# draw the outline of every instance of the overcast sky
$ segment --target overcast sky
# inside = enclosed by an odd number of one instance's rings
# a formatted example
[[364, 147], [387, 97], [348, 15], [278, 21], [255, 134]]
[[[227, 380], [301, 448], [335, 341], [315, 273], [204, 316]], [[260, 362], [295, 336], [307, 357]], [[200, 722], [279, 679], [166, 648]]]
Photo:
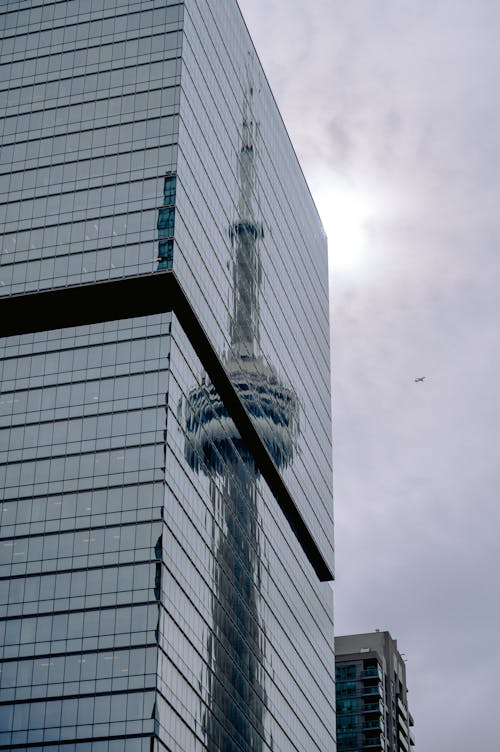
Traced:
[[335, 587], [336, 633], [389, 629], [407, 659], [410, 708], [415, 718], [416, 752], [496, 752], [499, 748], [498, 690], [500, 683], [499, 519], [500, 465], [500, 0], [271, 0], [239, 0], [330, 237], [333, 327], [334, 451], [337, 576]]

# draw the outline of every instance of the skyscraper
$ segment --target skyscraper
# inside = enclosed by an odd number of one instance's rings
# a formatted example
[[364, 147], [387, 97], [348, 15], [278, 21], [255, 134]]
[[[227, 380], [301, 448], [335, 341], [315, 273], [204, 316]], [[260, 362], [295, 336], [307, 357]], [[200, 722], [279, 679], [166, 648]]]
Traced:
[[335, 735], [331, 590], [332, 542], [328, 297], [326, 243], [319, 218], [235, 0], [167, 2], [163, 0], [72, 0], [60, 2], [14, 1], [1, 4], [0, 104], [4, 109], [1, 169], [0, 354], [2, 369], [0, 587], [0, 749], [71, 752], [332, 750]]
[[335, 637], [337, 717], [337, 749], [341, 752], [369, 752], [374, 749], [386, 752], [410, 752], [415, 744], [412, 728], [414, 724], [408, 705], [405, 662], [397, 647], [397, 643], [387, 631]]

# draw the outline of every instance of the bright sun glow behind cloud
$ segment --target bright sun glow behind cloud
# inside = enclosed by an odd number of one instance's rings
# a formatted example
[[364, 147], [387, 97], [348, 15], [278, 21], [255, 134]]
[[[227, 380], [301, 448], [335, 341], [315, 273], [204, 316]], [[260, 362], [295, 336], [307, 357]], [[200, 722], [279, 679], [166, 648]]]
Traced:
[[369, 247], [368, 226], [375, 213], [374, 201], [368, 195], [364, 195], [348, 187], [339, 187], [320, 185], [313, 193], [317, 207], [321, 217], [328, 240], [329, 252], [333, 273], [343, 271], [350, 272], [358, 270], [368, 261]]

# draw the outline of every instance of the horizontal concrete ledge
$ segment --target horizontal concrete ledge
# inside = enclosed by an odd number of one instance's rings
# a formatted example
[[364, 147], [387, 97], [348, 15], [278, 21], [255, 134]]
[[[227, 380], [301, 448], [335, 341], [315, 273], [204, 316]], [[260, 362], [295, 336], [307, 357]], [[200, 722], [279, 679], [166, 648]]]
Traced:
[[172, 272], [160, 272], [153, 274], [143, 275], [58, 288], [0, 298], [0, 336], [8, 336], [123, 319], [161, 313], [173, 310], [174, 304], [172, 297], [174, 291], [173, 276]]
[[332, 581], [334, 577], [294, 501], [290, 492], [249, 416], [222, 363], [174, 273], [165, 271], [114, 280], [72, 286], [0, 298], [0, 336], [10, 336], [169, 312], [175, 313], [215, 388], [219, 393], [242, 438], [251, 449], [255, 463], [276, 499], [296, 538], [314, 569], [320, 581]]

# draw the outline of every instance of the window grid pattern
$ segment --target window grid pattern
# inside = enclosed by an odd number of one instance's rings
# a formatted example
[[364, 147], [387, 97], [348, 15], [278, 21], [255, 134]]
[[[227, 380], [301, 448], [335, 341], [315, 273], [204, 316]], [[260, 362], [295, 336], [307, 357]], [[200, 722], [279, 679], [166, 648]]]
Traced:
[[0, 67], [1, 152], [0, 157], [0, 295], [155, 271], [158, 252], [157, 214], [162, 202], [164, 175], [176, 167], [179, 94], [180, 54], [183, 4], [153, 1], [129, 6], [104, 1], [89, 14], [82, 3], [48, 3], [25, 10], [0, 13], [3, 40]]
[[0, 466], [4, 496], [0, 511], [0, 746], [118, 736], [150, 739], [155, 729], [154, 711], [157, 680], [159, 604], [158, 575], [165, 479], [164, 451], [170, 359], [169, 344], [170, 314], [3, 339], [0, 354], [2, 390], [0, 398]]

